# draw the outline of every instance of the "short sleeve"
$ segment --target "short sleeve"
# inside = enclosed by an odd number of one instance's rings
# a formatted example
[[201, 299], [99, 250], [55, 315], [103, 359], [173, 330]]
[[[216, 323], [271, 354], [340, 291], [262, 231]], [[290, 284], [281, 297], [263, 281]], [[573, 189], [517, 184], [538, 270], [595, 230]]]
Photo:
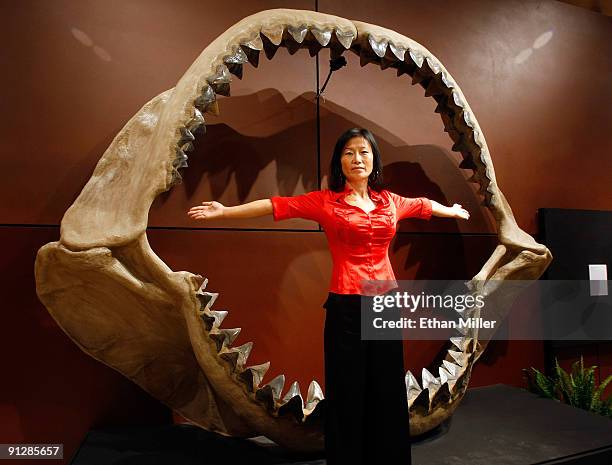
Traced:
[[405, 218], [418, 218], [428, 220], [432, 217], [432, 205], [431, 200], [425, 197], [413, 198], [404, 197], [391, 192], [389, 193], [396, 207], [397, 217], [398, 221]]
[[280, 196], [275, 196], [271, 197], [273, 209], [273, 215], [274, 221], [278, 221], [293, 218], [302, 218], [320, 222], [321, 218], [323, 203], [322, 195], [321, 191], [314, 191], [308, 193], [295, 196], [284, 197]]

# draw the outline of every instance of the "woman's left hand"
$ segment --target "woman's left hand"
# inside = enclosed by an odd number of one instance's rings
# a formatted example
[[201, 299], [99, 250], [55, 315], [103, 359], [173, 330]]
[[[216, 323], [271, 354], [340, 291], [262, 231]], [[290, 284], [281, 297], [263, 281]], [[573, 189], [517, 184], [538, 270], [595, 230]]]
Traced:
[[469, 212], [463, 208], [460, 204], [455, 203], [451, 208], [451, 209], [453, 213], [453, 217], [467, 220], [470, 216]]

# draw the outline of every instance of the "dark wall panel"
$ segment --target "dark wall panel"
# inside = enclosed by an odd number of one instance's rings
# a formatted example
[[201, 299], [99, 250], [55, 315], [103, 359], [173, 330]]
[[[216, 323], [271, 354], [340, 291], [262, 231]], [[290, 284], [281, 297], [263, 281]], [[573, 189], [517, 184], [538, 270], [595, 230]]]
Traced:
[[4, 371], [0, 385], [0, 438], [3, 443], [64, 443], [64, 463], [67, 463], [89, 429], [114, 425], [165, 424], [173, 419], [170, 410], [122, 375], [81, 351], [59, 327], [37, 297], [35, 289], [34, 264], [37, 251], [40, 247], [59, 238], [59, 228], [17, 227], [0, 227], [0, 243], [4, 245], [0, 259], [0, 273], [2, 277], [3, 319], [0, 329], [0, 357]]
[[[513, 209], [519, 225], [531, 233], [537, 232], [536, 213], [538, 207], [611, 209], [612, 201], [606, 175], [612, 171], [612, 142], [608, 135], [611, 115], [612, 87], [608, 84], [612, 66], [612, 18], [551, 0], [541, 1], [436, 0], [427, 2], [410, 1], [320, 0], [319, 10], [391, 29], [419, 42], [439, 58], [461, 87], [483, 130], [491, 152], [499, 185]], [[426, 192], [437, 200], [462, 203], [476, 214], [475, 197], [456, 179], [462, 175], [469, 178], [469, 170], [461, 174], [449, 167], [459, 154], [449, 152], [452, 143], [443, 130], [433, 99], [425, 98], [421, 86], [412, 87], [406, 74], [398, 79], [392, 69], [382, 71], [372, 63], [360, 70], [358, 57], [349, 57], [349, 66], [335, 73], [325, 92], [326, 105], [340, 107], [343, 112], [358, 115], [365, 125], [373, 122], [379, 135], [393, 144], [392, 157], [401, 151], [406, 157], [400, 162], [419, 164], [406, 173], [415, 176], [417, 185], [412, 188], [413, 177], [403, 182], [407, 190]], [[463, 231], [490, 231], [488, 223], [479, 220], [461, 227]], [[322, 65], [322, 77], [327, 74], [328, 66]]]
[[[1, 84], [5, 91], [0, 98], [4, 110], [0, 116], [0, 155], [3, 161], [3, 171], [11, 174], [1, 186], [0, 224], [58, 224], [65, 211], [78, 195], [104, 151], [126, 122], [148, 101], [160, 93], [173, 87], [204, 48], [228, 28], [245, 17], [262, 10], [281, 7], [314, 10], [314, 0], [233, 2], [140, 0], [125, 2], [109, 2], [63, 0], [53, 1], [30, 0], [1, 6], [3, 17], [8, 18], [0, 32], [3, 46]], [[175, 226], [179, 223], [193, 225], [184, 214], [188, 207], [210, 197], [232, 204], [280, 193], [288, 195], [315, 187], [316, 174], [314, 106], [303, 104], [300, 94], [316, 89], [314, 60], [301, 52], [291, 57], [283, 50], [270, 63], [262, 56], [260, 70], [246, 67], [243, 82], [234, 77], [232, 92], [241, 107], [239, 111], [252, 118], [236, 116], [237, 110], [228, 104], [229, 115], [210, 119], [211, 123], [225, 125], [211, 132], [217, 142], [206, 149], [209, 137], [200, 139], [197, 156], [201, 157], [190, 170], [189, 184], [175, 189], [165, 202], [167, 208], [153, 210], [152, 221], [155, 225]], [[298, 127], [294, 134], [300, 138], [301, 151], [287, 145], [287, 133]], [[271, 226], [271, 221], [254, 221], [250, 227]], [[294, 180], [291, 165], [300, 176]], [[307, 226], [298, 222], [285, 227]]]

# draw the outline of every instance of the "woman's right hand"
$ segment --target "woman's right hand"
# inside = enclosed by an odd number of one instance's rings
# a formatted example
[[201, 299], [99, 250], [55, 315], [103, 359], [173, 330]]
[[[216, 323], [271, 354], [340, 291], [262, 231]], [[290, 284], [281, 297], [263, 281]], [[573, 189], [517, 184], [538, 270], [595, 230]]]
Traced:
[[206, 201], [202, 202], [201, 206], [195, 206], [190, 209], [187, 213], [192, 219], [197, 220], [205, 220], [217, 218], [222, 218], [225, 207], [224, 205], [216, 201]]

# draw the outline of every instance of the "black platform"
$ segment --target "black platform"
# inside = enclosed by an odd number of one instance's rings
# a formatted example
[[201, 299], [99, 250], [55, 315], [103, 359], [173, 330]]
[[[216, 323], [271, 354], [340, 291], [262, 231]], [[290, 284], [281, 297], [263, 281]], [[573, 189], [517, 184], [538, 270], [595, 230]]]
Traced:
[[[461, 405], [449, 422], [427, 438], [422, 438], [413, 445], [412, 457], [414, 465], [474, 465], [504, 464], [512, 465], [537, 464], [612, 465], [612, 420], [547, 399], [542, 398], [520, 389], [503, 385], [469, 389]], [[71, 465], [143, 465], [170, 464], [174, 465], [293, 464], [325, 465], [323, 456], [291, 456], [263, 436], [246, 440], [229, 438], [188, 425], [169, 425], [162, 427], [123, 428], [89, 432], [73, 458]]]

